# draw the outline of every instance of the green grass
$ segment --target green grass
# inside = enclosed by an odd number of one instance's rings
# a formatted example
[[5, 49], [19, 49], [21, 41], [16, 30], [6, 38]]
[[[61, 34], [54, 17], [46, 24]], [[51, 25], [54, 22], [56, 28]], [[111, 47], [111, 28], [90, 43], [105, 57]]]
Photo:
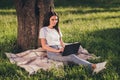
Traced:
[[[56, 6], [55, 11], [59, 14], [60, 18], [60, 25], [59, 25], [62, 31], [63, 35], [63, 40], [66, 42], [81, 42], [82, 46], [86, 48], [91, 53], [93, 53], [98, 56], [101, 56], [102, 58], [96, 61], [92, 60], [90, 61], [95, 63], [100, 62], [106, 60], [108, 61], [107, 68], [107, 69], [103, 71], [96, 75], [91, 75], [91, 71], [88, 70], [81, 66], [76, 66], [76, 65], [72, 67], [65, 66], [64, 70], [62, 67], [60, 70], [56, 70], [47, 71], [39, 70], [38, 73], [32, 76], [28, 76], [28, 73], [23, 69], [17, 66], [10, 63], [8, 59], [5, 55], [5, 52], [16, 52], [18, 51], [14, 49], [16, 46], [17, 25], [16, 13], [14, 8], [7, 8], [2, 5], [2, 8], [0, 8], [0, 80], [119, 80], [120, 78], [120, 71], [119, 73], [120, 67], [120, 59], [119, 61], [120, 53], [120, 35], [119, 37], [120, 31], [120, 8], [119, 4], [110, 4], [106, 5], [102, 4], [97, 5], [91, 4], [81, 4], [81, 6], [78, 2], [77, 5], [69, 5], [73, 2], [68, 3], [68, 1], [64, 2], [63, 7], [61, 2], [58, 6], [57, 1], [57, 0], [56, 1]], [[76, 3], [75, 1], [72, 3]]]

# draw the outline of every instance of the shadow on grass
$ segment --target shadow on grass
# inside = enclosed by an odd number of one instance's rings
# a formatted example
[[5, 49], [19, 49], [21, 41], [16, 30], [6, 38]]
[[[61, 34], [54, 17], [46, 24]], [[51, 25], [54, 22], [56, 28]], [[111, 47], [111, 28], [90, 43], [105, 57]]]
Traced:
[[[54, 3], [55, 7], [80, 7], [80, 6], [84, 7], [99, 8], [108, 8], [106, 9], [111, 8], [116, 8], [114, 7], [118, 8], [120, 5], [120, 1], [118, 0], [54, 0]], [[8, 9], [16, 7], [14, 5], [14, 0], [0, 0], [0, 9], [3, 9], [7, 8]]]
[[120, 1], [118, 0], [55, 0], [55, 6], [58, 7], [81, 7], [79, 6], [85, 7], [98, 8], [107, 8], [105, 9], [112, 8], [116, 8], [114, 7], [118, 8], [120, 5]]
[[10, 9], [15, 7], [14, 4], [14, 0], [0, 0], [0, 9]]
[[119, 52], [120, 54], [120, 43], [119, 45], [120, 39], [120, 34], [119, 36], [120, 32], [120, 28], [112, 28], [108, 29], [104, 29], [99, 31], [92, 32], [87, 34], [90, 38], [91, 39], [87, 38], [88, 42], [91, 42], [89, 43], [90, 49], [93, 47], [96, 49], [100, 50], [101, 49], [108, 52], [111, 51], [115, 54], [120, 56]]
[[119, 56], [120, 58], [120, 34], [119, 36], [120, 32], [120, 28], [109, 28], [111, 29], [106, 29], [102, 30], [89, 33], [89, 31], [87, 35], [89, 35], [87, 36], [89, 37], [82, 40], [86, 42], [85, 45], [86, 47], [87, 45], [88, 50], [89, 50], [97, 55], [98, 55], [109, 61], [109, 64], [112, 65], [111, 68], [112, 70], [112, 68], [116, 70], [115, 71], [120, 75], [120, 71], [119, 73], [120, 67], [118, 66], [120, 66], [119, 62], [120, 64]]

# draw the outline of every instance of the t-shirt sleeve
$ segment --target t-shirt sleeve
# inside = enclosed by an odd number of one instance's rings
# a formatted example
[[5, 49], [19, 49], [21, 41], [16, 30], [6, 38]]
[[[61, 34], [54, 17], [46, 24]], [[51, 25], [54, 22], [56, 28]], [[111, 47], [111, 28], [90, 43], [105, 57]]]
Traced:
[[41, 28], [39, 34], [39, 38], [45, 38], [46, 37], [45, 33], [45, 29], [43, 28]]

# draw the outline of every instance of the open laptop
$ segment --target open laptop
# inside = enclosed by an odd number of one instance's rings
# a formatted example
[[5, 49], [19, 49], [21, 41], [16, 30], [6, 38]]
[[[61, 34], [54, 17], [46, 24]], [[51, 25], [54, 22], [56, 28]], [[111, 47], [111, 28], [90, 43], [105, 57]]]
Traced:
[[62, 56], [66, 56], [72, 54], [77, 54], [80, 46], [80, 43], [78, 41], [77, 43], [73, 43], [71, 44], [65, 45], [64, 52], [63, 50]]

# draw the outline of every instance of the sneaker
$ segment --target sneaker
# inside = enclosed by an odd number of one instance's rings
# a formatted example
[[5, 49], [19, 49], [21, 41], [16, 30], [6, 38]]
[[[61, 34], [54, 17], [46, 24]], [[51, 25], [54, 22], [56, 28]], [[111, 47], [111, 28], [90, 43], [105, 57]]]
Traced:
[[105, 61], [106, 62], [98, 63], [97, 62], [96, 67], [93, 71], [93, 75], [95, 72], [96, 74], [100, 72], [101, 71], [106, 68], [105, 66], [107, 62]]

